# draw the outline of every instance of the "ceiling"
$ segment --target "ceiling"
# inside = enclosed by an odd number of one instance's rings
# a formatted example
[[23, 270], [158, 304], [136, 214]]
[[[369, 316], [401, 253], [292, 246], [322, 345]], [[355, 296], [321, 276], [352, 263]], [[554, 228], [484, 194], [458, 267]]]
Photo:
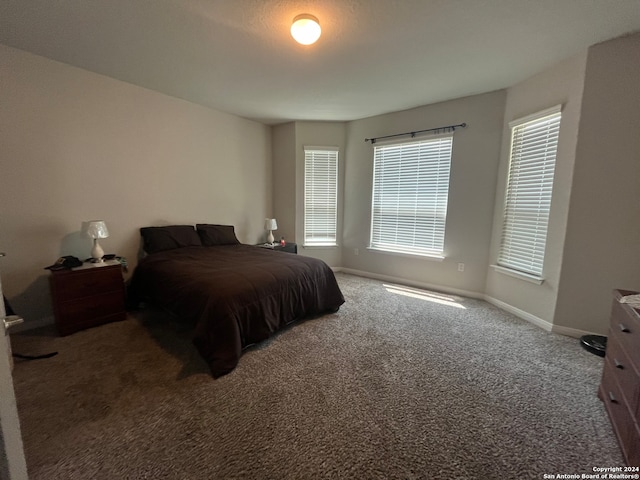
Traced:
[[[640, 0], [189, 0], [1, 0], [0, 5], [0, 43], [216, 109], [271, 124], [295, 120], [351, 120], [508, 87], [596, 43], [640, 29]], [[310, 47], [296, 44], [288, 31], [294, 15], [307, 12], [319, 18], [323, 31], [319, 41]]]

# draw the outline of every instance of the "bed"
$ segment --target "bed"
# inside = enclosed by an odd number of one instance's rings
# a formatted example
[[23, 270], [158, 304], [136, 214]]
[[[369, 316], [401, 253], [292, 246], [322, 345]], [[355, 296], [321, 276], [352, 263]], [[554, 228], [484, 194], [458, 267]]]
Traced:
[[224, 225], [197, 224], [195, 229], [192, 225], [178, 225], [163, 227], [145, 227], [140, 229], [146, 256], [140, 260], [131, 278], [129, 294], [134, 303], [144, 301], [168, 310], [180, 320], [194, 325], [194, 344], [216, 378], [229, 373], [238, 365], [243, 349], [266, 339], [282, 328], [301, 319], [337, 311], [345, 301], [331, 268], [321, 260], [239, 243], [232, 226]]

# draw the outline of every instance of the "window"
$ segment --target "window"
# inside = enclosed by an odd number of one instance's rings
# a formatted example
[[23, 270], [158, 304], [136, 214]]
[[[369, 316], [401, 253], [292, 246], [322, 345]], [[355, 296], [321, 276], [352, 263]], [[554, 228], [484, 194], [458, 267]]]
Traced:
[[374, 163], [371, 234], [370, 248], [392, 252], [432, 256], [442, 256], [444, 251], [444, 241], [453, 135], [395, 144], [382, 145], [374, 147]]
[[542, 275], [551, 199], [561, 116], [560, 105], [543, 112], [509, 123], [512, 130], [510, 162], [507, 185], [501, 244], [498, 259], [498, 265], [542, 280]]
[[337, 189], [338, 167], [338, 149], [330, 147], [305, 147], [304, 215], [304, 246], [335, 246], [337, 242]]

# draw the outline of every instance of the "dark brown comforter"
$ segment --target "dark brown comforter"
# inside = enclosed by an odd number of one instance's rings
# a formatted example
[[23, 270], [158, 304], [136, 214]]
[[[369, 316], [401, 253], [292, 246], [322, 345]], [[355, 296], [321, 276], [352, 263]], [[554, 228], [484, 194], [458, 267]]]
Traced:
[[131, 280], [130, 293], [135, 300], [144, 300], [167, 309], [183, 321], [195, 323], [194, 344], [209, 366], [214, 377], [222, 376], [236, 367], [243, 348], [266, 339], [282, 327], [302, 318], [336, 310], [345, 302], [332, 271], [322, 260], [246, 245], [225, 245], [210, 247], [193, 246], [155, 253], [141, 260], [135, 270]]

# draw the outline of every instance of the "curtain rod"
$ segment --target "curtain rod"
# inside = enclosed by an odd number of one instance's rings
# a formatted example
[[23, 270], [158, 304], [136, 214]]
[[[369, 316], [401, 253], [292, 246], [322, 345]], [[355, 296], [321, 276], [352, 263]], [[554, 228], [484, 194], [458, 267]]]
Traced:
[[457, 127], [465, 128], [468, 125], [465, 123], [461, 123], [461, 124], [445, 126], [434, 128], [415, 131], [383, 136], [371, 138], [365, 138], [365, 142], [370, 141], [373, 145], [377, 140], [401, 136], [409, 135], [412, 137], [419, 133], [430, 132], [443, 132], [450, 131], [454, 132]]

